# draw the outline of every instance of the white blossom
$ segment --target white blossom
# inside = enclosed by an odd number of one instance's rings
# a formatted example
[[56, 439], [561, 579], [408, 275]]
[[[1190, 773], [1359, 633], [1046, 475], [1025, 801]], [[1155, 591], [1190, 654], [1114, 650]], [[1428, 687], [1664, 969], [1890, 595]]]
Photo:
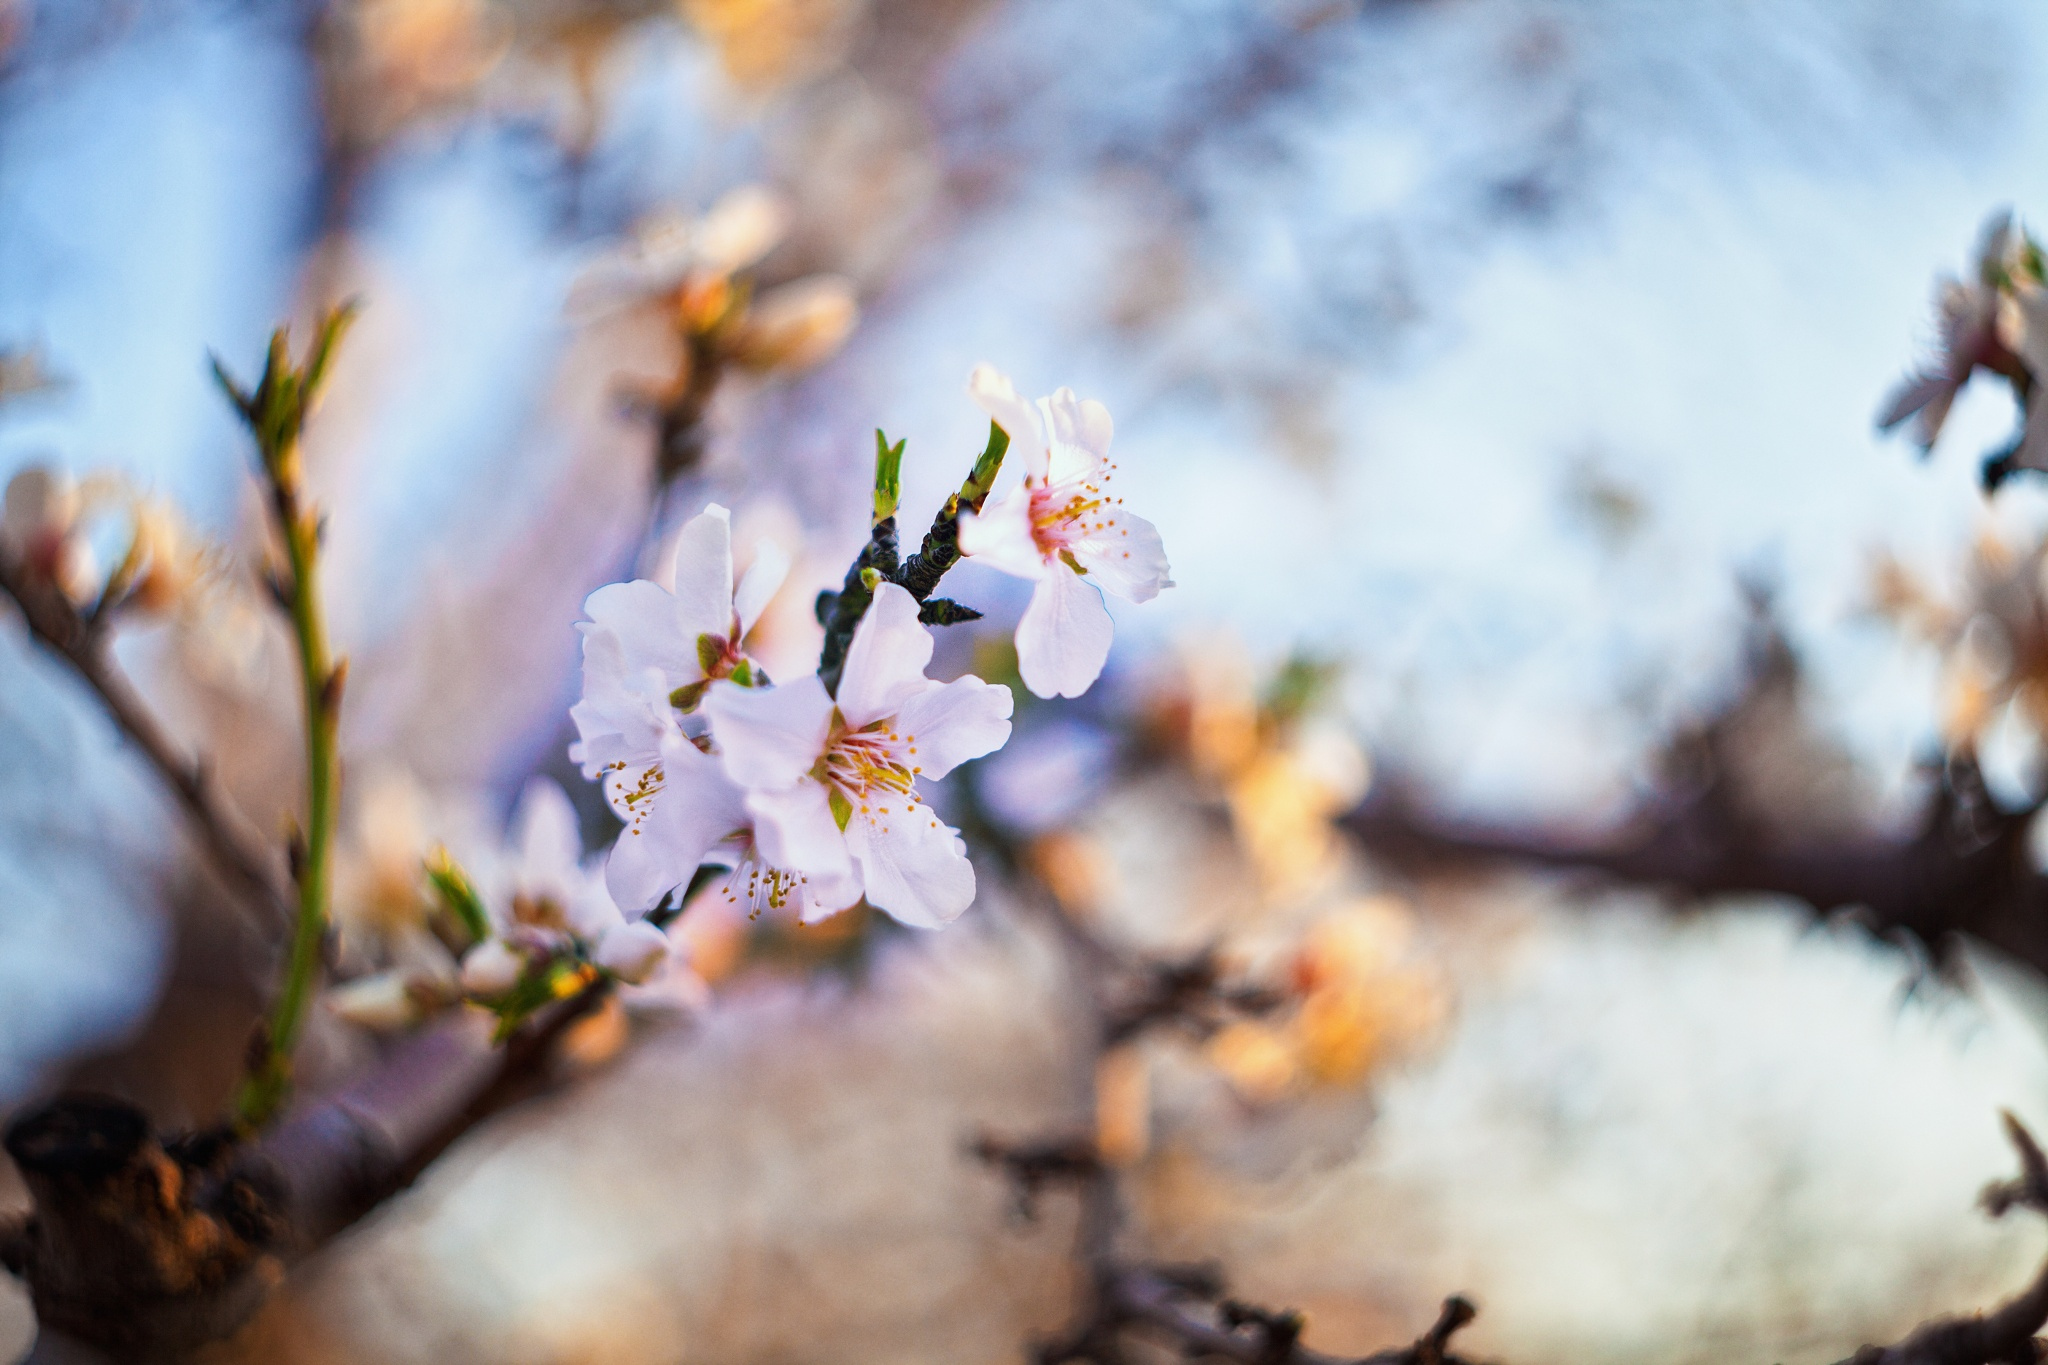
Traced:
[[717, 683], [706, 698], [705, 709], [728, 776], [743, 790], [758, 846], [769, 862], [806, 879], [809, 920], [849, 905], [864, 893], [868, 901], [907, 925], [934, 929], [956, 918], [974, 898], [975, 881], [962, 841], [919, 796], [917, 778], [941, 778], [960, 763], [998, 749], [1008, 739], [1013, 701], [1008, 690], [969, 676], [945, 684], [924, 677], [933, 646], [909, 592], [884, 582], [853, 635], [836, 700], [816, 675], [766, 690]]
[[983, 364], [970, 376], [970, 394], [1005, 432], [1024, 463], [1024, 483], [1009, 494], [961, 517], [959, 544], [963, 555], [1037, 583], [1016, 635], [1020, 674], [1033, 693], [1042, 697], [1081, 695], [1095, 682], [1106, 660], [1114, 629], [1101, 592], [1144, 603], [1170, 585], [1168, 563], [1159, 534], [1150, 522], [1126, 511], [1109, 489], [1115, 466], [1108, 457], [1114, 427], [1106, 407], [1063, 388], [1033, 405], [1022, 400], [1010, 378]]
[[583, 695], [570, 712], [580, 737], [569, 751], [587, 777], [603, 779], [607, 799], [626, 826], [607, 863], [606, 881], [619, 906], [645, 912], [670, 890], [686, 883], [716, 844], [744, 844], [748, 818], [737, 791], [682, 724], [712, 681], [722, 678], [762, 679], [740, 648], [746, 634], [779, 586], [788, 562], [772, 545], [762, 544], [745, 579], [735, 589], [728, 512], [715, 504], [685, 525], [659, 581], [641, 580], [602, 587], [585, 602]]

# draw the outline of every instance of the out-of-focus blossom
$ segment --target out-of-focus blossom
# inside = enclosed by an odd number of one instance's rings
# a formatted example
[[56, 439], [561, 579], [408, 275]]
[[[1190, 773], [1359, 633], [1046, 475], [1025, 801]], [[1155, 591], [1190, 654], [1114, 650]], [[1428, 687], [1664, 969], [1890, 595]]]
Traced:
[[1143, 1157], [1151, 1145], [1151, 1087], [1146, 1059], [1139, 1045], [1128, 1043], [1106, 1050], [1098, 1060], [1095, 1071], [1095, 1147], [1102, 1160], [1112, 1166], [1129, 1166]]
[[364, 146], [376, 145], [411, 121], [463, 99], [497, 66], [511, 46], [512, 29], [506, 15], [483, 0], [359, 0], [336, 7], [322, 36], [321, 50], [330, 120], [342, 139]]
[[337, 846], [333, 913], [345, 957], [366, 965], [431, 940], [428, 920], [435, 908], [425, 870], [427, 858], [441, 840], [432, 825], [430, 796], [410, 773], [395, 768], [366, 772], [352, 785], [350, 809]]
[[790, 208], [787, 199], [761, 185], [745, 185], [730, 191], [698, 218], [666, 213], [644, 221], [625, 244], [589, 264], [571, 289], [568, 308], [572, 317], [589, 318], [610, 309], [679, 290], [677, 305], [688, 321], [702, 327], [723, 314], [730, 278], [754, 265], [777, 246], [789, 230]]
[[818, 72], [840, 59], [864, 6], [855, 0], [680, 0], [679, 8], [689, 23], [715, 47], [727, 76], [741, 89], [764, 91]]
[[603, 779], [607, 799], [626, 825], [608, 860], [606, 879], [619, 904], [639, 912], [651, 908], [667, 891], [687, 882], [714, 844], [744, 835], [747, 819], [737, 791], [683, 728], [683, 716], [695, 710], [708, 685], [719, 678], [764, 683], [742, 651], [744, 637], [781, 583], [787, 558], [763, 544], [746, 578], [734, 587], [729, 513], [715, 504], [683, 527], [671, 562], [657, 572], [662, 581], [639, 580], [600, 588], [585, 603], [582, 697], [570, 711], [580, 737], [569, 752], [590, 779]]
[[[497, 937], [514, 950], [539, 958], [581, 946], [594, 963], [631, 984], [645, 981], [665, 964], [670, 942], [658, 927], [637, 918], [628, 920], [611, 896], [603, 872], [583, 859], [575, 812], [560, 787], [550, 780], [537, 778], [527, 783], [513, 817], [511, 839], [504, 858], [487, 873], [488, 904], [496, 920]], [[484, 977], [499, 974], [500, 966], [487, 958], [477, 971]]]
[[762, 293], [733, 328], [725, 349], [734, 362], [748, 369], [798, 371], [820, 363], [838, 350], [858, 321], [859, 310], [853, 281], [839, 275], [814, 275]]
[[98, 571], [83, 525], [88, 498], [68, 472], [34, 465], [17, 473], [9, 482], [0, 505], [0, 551], [17, 561], [32, 580], [54, 585], [75, 603], [89, 602], [98, 592]]
[[1928, 366], [1907, 376], [1887, 399], [1877, 422], [1886, 431], [1913, 418], [1915, 438], [1924, 451], [1933, 447], [1956, 396], [1979, 366], [2016, 378], [2020, 376], [2020, 361], [2000, 332], [2001, 292], [2021, 263], [2024, 238], [2016, 231], [2009, 211], [2000, 211], [1985, 222], [1975, 254], [1974, 278], [1967, 281], [1945, 276], [1936, 283], [1938, 353]]
[[743, 789], [760, 848], [770, 863], [805, 878], [812, 904], [805, 917], [846, 908], [864, 892], [869, 902], [907, 925], [934, 929], [956, 918], [973, 899], [976, 883], [961, 840], [920, 797], [917, 778], [939, 779], [962, 762], [999, 749], [1010, 735], [1010, 691], [970, 676], [942, 684], [924, 677], [933, 646], [910, 593], [884, 582], [855, 631], [836, 699], [816, 675], [765, 690], [720, 682], [703, 703], [727, 774]]
[[[38, 347], [31, 346], [23, 348], [0, 348], [0, 403], [62, 388], [65, 381], [50, 371], [44, 352]], [[0, 52], [6, 48], [9, 9], [4, 0], [0, 0]]]
[[1122, 509], [1122, 499], [1107, 491], [1115, 466], [1107, 458], [1114, 428], [1106, 407], [1064, 388], [1032, 405], [1022, 400], [1010, 379], [984, 364], [970, 377], [970, 393], [1009, 436], [1025, 467], [1023, 485], [976, 513], [963, 513], [958, 536], [962, 554], [1037, 583], [1016, 634], [1020, 675], [1033, 693], [1042, 697], [1082, 695], [1095, 681], [1106, 661], [1114, 630], [1101, 592], [1144, 603], [1172, 584], [1159, 532], [1147, 521]]
[[1303, 936], [1287, 971], [1294, 1004], [1279, 1015], [1235, 1021], [1209, 1040], [1206, 1054], [1244, 1099], [1261, 1104], [1312, 1086], [1346, 1086], [1363, 1078], [1388, 1057], [1430, 1033], [1444, 1017], [1447, 1001], [1437, 976], [1411, 962], [1413, 914], [1402, 902], [1378, 895], [1352, 901], [1318, 917]]

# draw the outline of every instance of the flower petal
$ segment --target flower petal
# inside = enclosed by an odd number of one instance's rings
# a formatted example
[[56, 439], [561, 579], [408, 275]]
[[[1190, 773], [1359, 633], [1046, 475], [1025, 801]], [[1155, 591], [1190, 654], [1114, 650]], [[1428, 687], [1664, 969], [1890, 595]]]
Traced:
[[855, 729], [896, 714], [906, 701], [931, 686], [924, 672], [933, 651], [932, 636], [919, 621], [917, 600], [900, 585], [885, 582], [877, 587], [873, 602], [856, 627], [838, 689], [837, 706], [848, 725]]
[[684, 524], [660, 576], [675, 594], [675, 616], [683, 642], [692, 650], [700, 633], [725, 638], [731, 634], [733, 622], [733, 575], [729, 510], [717, 504], [709, 504], [705, 511]]
[[910, 746], [911, 761], [921, 776], [935, 780], [946, 776], [956, 765], [1000, 749], [1010, 736], [1014, 698], [1009, 689], [970, 675], [933, 687], [906, 702], [897, 716], [897, 726]]
[[1039, 697], [1077, 697], [1086, 692], [1100, 674], [1113, 639], [1113, 624], [1099, 593], [1066, 565], [1057, 563], [1039, 583], [1015, 633], [1020, 673], [1028, 688]]
[[1046, 439], [1035, 406], [1022, 398], [1010, 378], [984, 362], [974, 368], [969, 380], [969, 391], [973, 400], [1009, 435], [1013, 452], [1023, 460], [1027, 478], [1042, 483], [1046, 474]]
[[1048, 435], [1047, 469], [1043, 480], [1050, 484], [1086, 481], [1099, 483], [1107, 474], [1108, 454], [1114, 426], [1106, 407], [1094, 400], [1079, 401], [1071, 388], [1063, 387], [1038, 404]]
[[982, 512], [963, 511], [959, 519], [958, 542], [962, 554], [1001, 572], [1025, 578], [1037, 578], [1047, 572], [1045, 558], [1031, 531], [1031, 489], [1020, 486], [1001, 498], [985, 504]]
[[663, 747], [663, 784], [632, 817], [615, 842], [605, 865], [605, 885], [619, 909], [633, 916], [651, 909], [667, 891], [686, 884], [716, 844], [745, 827], [749, 819], [738, 789], [729, 781], [718, 761], [701, 752], [680, 735]]
[[762, 541], [756, 548], [754, 558], [734, 595], [733, 606], [742, 637], [752, 628], [784, 582], [791, 567], [790, 557], [774, 541]]
[[535, 777], [526, 784], [512, 819], [512, 840], [517, 860], [516, 877], [523, 887], [567, 897], [580, 884], [582, 848], [576, 812], [560, 786], [549, 778]]
[[833, 816], [825, 787], [813, 779], [781, 791], [752, 791], [746, 797], [747, 810], [754, 816], [756, 844], [763, 861], [771, 867], [803, 875], [821, 890], [848, 888], [854, 893], [836, 909], [858, 899], [859, 892], [845, 838]]
[[884, 810], [880, 808], [852, 817], [846, 832], [846, 845], [859, 864], [868, 901], [905, 925], [936, 930], [960, 916], [975, 896], [975, 876], [957, 832], [943, 825], [928, 805], [913, 799], [898, 799]]
[[652, 668], [673, 679], [671, 688], [703, 678], [694, 631], [687, 633], [681, 619], [682, 608], [674, 596], [659, 584], [645, 579], [607, 585], [593, 592], [584, 603], [584, 613], [591, 619], [578, 627], [583, 633], [586, 676], [590, 672], [592, 649], [608, 638], [616, 643], [624, 673]]
[[1074, 557], [1101, 590], [1138, 603], [1151, 600], [1162, 588], [1171, 586], [1170, 571], [1162, 540], [1155, 526], [1144, 518], [1118, 511], [1105, 522], [1103, 529], [1072, 545]]
[[816, 675], [808, 675], [793, 682], [766, 688], [743, 688], [724, 680], [713, 685], [701, 705], [721, 754], [724, 770], [733, 781], [747, 789], [784, 789], [795, 784], [815, 764], [822, 753], [834, 704]]
[[480, 996], [494, 996], [511, 989], [525, 970], [525, 959], [500, 939], [491, 937], [476, 945], [465, 954], [461, 963], [460, 983], [465, 992]]

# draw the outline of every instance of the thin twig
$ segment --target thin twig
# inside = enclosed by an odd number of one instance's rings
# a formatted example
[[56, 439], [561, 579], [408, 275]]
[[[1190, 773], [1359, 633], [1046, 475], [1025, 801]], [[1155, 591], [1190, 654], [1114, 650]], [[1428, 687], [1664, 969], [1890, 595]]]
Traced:
[[17, 560], [0, 547], [0, 590], [16, 603], [31, 635], [90, 688], [115, 724], [153, 768], [181, 807], [216, 867], [235, 891], [264, 913], [267, 924], [282, 926], [290, 923], [292, 910], [273, 873], [265, 869], [272, 859], [258, 843], [243, 833], [243, 822], [228, 810], [204, 761], [183, 757], [107, 651], [104, 632], [92, 629], [54, 588], [36, 583]]

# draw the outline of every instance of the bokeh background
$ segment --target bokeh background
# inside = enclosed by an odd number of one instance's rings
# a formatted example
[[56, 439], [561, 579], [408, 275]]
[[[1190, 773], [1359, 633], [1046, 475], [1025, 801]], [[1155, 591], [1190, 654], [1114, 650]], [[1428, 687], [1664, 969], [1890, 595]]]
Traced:
[[[1455, 814], [1598, 830], [1653, 783], [1657, 739], [1737, 686], [1752, 595], [1764, 589], [1807, 671], [1806, 715], [1846, 765], [1830, 816], [1890, 829], [1910, 819], [1941, 731], [1937, 655], [1872, 610], [1879, 554], [1952, 587], [1976, 536], [2037, 532], [2048, 500], [2024, 481], [1987, 502], [1972, 457], [2011, 427], [2003, 392], [1970, 389], [1931, 462], [1872, 430], [1880, 397], [1931, 342], [1930, 280], [1959, 269], [1987, 211], [2048, 205], [2048, 14], [2022, 0], [1790, 0], [1698, 6], [1647, 0], [1215, 0], [1169, 5], [959, 0], [0, 0], [0, 344], [37, 348], [57, 382], [0, 413], [0, 477], [31, 462], [124, 470], [224, 539], [253, 517], [244, 441], [207, 377], [208, 352], [249, 373], [273, 324], [344, 293], [365, 305], [311, 449], [328, 508], [336, 637], [358, 664], [346, 739], [358, 772], [396, 764], [500, 817], [532, 770], [559, 762], [582, 596], [631, 567], [652, 438], [618, 386], [669, 364], [659, 327], [573, 307], [576, 285], [652, 213], [694, 213], [750, 182], [789, 195], [794, 223], [763, 279], [836, 271], [856, 283], [862, 321], [823, 365], [722, 389], [694, 493], [796, 543], [821, 583], [860, 545], [872, 428], [909, 439], [906, 503], [935, 505], [979, 440], [965, 374], [988, 359], [1034, 394], [1067, 383], [1115, 412], [1126, 497], [1163, 531], [1178, 586], [1119, 619], [1118, 670], [1238, 647], [1263, 667], [1298, 649], [1343, 662], [1340, 711], [1373, 760]], [[1669, 916], [1651, 902], [1526, 881], [1461, 888], [1436, 920], [1457, 1002], [1445, 1037], [1279, 1161], [1234, 1151], [1173, 1235], [1249, 1264], [1261, 1290], [1391, 1341], [1453, 1288], [1492, 1302], [1474, 1340], [1504, 1359], [1832, 1359], [1888, 1324], [1987, 1300], [2032, 1254], [2026, 1232], [1982, 1227], [1969, 1194], [2002, 1167], [1995, 1108], [2048, 1108], [2036, 982], [2016, 968], [1915, 991], [1912, 953], [1761, 904]], [[328, 1359], [1010, 1359], [1059, 1317], [1058, 1231], [957, 1230], [878, 1268], [865, 1248], [979, 1198], [971, 1168], [871, 1165], [857, 1136], [913, 1121], [833, 1088], [854, 1083], [938, 1111], [1033, 1112], [1065, 1043], [1026, 1019], [1045, 964], [972, 935], [894, 964], [852, 1002], [762, 995], [479, 1147], [336, 1259], [271, 1340]], [[0, 1106], [155, 1031], [194, 1048], [205, 1014], [166, 1016], [164, 983], [246, 970], [165, 901], [176, 822], [75, 686], [0, 630]], [[176, 643], [144, 633], [122, 647], [174, 716], [220, 724], [213, 692], [172, 676]], [[2030, 755], [2021, 739], [1986, 749], [1993, 791], [2025, 797]], [[607, 1172], [660, 1169], [668, 1217], [647, 1219]], [[252, 725], [225, 763], [256, 789], [280, 751]], [[809, 1225], [819, 1184], [884, 1191]], [[958, 597], [1018, 607], [1014, 584], [967, 573]], [[574, 1150], [575, 1183], [535, 1181]]]

